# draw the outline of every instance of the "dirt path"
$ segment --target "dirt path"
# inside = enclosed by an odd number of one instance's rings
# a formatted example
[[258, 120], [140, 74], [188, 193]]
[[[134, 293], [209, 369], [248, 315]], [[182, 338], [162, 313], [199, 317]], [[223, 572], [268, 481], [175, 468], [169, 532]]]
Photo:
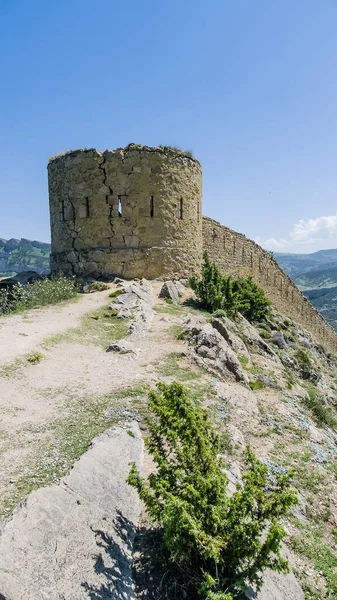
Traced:
[[106, 292], [97, 292], [90, 294], [82, 295], [78, 302], [63, 303], [59, 305], [50, 306], [42, 309], [28, 311], [18, 315], [14, 315], [0, 318], [0, 365], [11, 361], [19, 355], [35, 350], [36, 346], [46, 337], [61, 333], [72, 327], [76, 326], [83, 315], [89, 311], [97, 308], [108, 302], [108, 291]]
[[[182, 351], [184, 345], [171, 333], [181, 318], [180, 314], [165, 314], [167, 304], [157, 298], [161, 284], [154, 284], [154, 303], [162, 307], [164, 313], [155, 313], [151, 328], [138, 342], [139, 352], [136, 356], [107, 353], [107, 319], [101, 318], [96, 321], [87, 316], [88, 312], [109, 304], [108, 292], [98, 292], [82, 297], [78, 302], [34, 311], [22, 315], [9, 317], [0, 321], [0, 514], [6, 515], [13, 506], [34, 484], [35, 476], [42, 485], [53, 479], [53, 469], [56, 476], [63, 473], [81, 451], [81, 447], [129, 411], [134, 411], [138, 401], [144, 400], [145, 392], [140, 389], [142, 385], [153, 385], [160, 377], [157, 364], [171, 353]], [[34, 364], [27, 362], [27, 352], [40, 352], [40, 360]]]

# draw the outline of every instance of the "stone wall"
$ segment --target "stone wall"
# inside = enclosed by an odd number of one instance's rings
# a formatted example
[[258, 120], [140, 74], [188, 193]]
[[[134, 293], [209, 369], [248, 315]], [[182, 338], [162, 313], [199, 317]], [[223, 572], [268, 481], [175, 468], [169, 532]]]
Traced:
[[279, 310], [295, 319], [314, 334], [321, 342], [332, 350], [337, 352], [337, 335], [277, 264], [270, 254], [244, 236], [202, 215], [202, 175], [200, 163], [188, 154], [168, 147], [154, 148], [131, 144], [127, 147], [102, 153], [95, 149], [71, 151], [50, 161], [48, 167], [50, 212], [52, 241], [51, 270], [79, 276], [107, 276], [118, 275], [128, 278], [141, 277], [152, 278], [183, 278], [199, 271], [203, 247], [225, 274], [252, 276]]
[[48, 166], [49, 192], [52, 246], [51, 272], [61, 271], [66, 274], [85, 276], [118, 275], [128, 278], [139, 277], [186, 277], [199, 268], [202, 253], [202, 175], [200, 163], [187, 153], [168, 148], [153, 148], [131, 144], [127, 147], [102, 153], [95, 149], [73, 151], [52, 159]]
[[270, 254], [253, 241], [247, 238], [242, 234], [236, 232], [207, 217], [203, 217], [203, 246], [211, 259], [215, 261], [224, 274], [235, 276], [246, 276], [251, 275], [259, 286], [263, 288], [267, 296], [276, 308], [286, 315], [292, 317], [304, 327], [311, 331], [321, 343], [328, 347], [333, 352], [337, 352], [337, 336], [332, 328], [314, 308], [309, 301], [299, 290], [292, 281], [289, 276], [284, 273]]

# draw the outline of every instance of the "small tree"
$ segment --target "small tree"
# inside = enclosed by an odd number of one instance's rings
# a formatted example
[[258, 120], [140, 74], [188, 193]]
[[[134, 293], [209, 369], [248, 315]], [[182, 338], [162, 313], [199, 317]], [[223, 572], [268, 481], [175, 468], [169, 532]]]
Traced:
[[182, 385], [175, 383], [168, 385], [161, 383], [157, 385], [159, 392], [152, 391], [149, 395], [149, 406], [152, 416], [148, 420], [149, 436], [146, 440], [146, 446], [156, 465], [156, 472], [151, 474], [147, 480], [142, 479], [137, 468], [133, 463], [127, 482], [137, 489], [152, 519], [163, 527], [163, 540], [172, 560], [183, 570], [193, 571], [194, 588], [198, 591], [199, 597], [208, 600], [229, 600], [252, 583], [259, 590], [262, 581], [261, 574], [267, 567], [283, 573], [288, 571], [288, 563], [280, 554], [280, 545], [285, 533], [278, 521], [297, 500], [296, 492], [290, 489], [289, 476], [283, 474], [277, 476], [277, 482], [273, 486], [268, 480], [268, 468], [256, 459], [248, 447], [245, 456], [246, 470], [242, 482], [231, 497], [227, 492], [228, 480], [220, 453], [221, 439], [214, 430], [206, 412], [195, 405]]
[[261, 319], [266, 313], [270, 305], [270, 301], [266, 297], [262, 289], [257, 286], [253, 281], [251, 277], [246, 278], [242, 277], [235, 279], [222, 275], [215, 263], [209, 259], [207, 252], [205, 251], [200, 280], [196, 276], [190, 277], [190, 285], [195, 292], [198, 300], [202, 307], [211, 312], [218, 310], [224, 310], [229, 317], [234, 317], [239, 310], [249, 321]]

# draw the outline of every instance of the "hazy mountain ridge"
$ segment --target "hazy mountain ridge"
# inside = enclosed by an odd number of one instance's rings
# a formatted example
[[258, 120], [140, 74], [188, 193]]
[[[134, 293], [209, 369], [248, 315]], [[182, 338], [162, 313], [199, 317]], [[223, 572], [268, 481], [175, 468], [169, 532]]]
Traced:
[[41, 274], [49, 274], [49, 269], [50, 251], [51, 247], [49, 243], [42, 242], [35, 240], [29, 240], [24, 238], [18, 239], [12, 238], [8, 240], [0, 238], [0, 276], [5, 276], [24, 271], [33, 270]]
[[294, 282], [302, 291], [312, 304], [333, 327], [337, 332], [337, 249], [331, 249], [327, 250], [321, 250], [311, 254], [298, 254], [274, 253], [274, 256], [281, 268], [292, 278]]
[[279, 253], [275, 251], [274, 256], [280, 266], [293, 280], [296, 285], [302, 290], [331, 287], [337, 286], [337, 249], [330, 249], [328, 250], [321, 250], [311, 254]]

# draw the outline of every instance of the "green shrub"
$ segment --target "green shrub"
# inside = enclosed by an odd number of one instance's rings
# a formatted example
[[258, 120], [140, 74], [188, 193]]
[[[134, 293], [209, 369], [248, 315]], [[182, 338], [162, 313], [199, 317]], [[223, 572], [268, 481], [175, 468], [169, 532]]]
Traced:
[[263, 327], [259, 329], [259, 333], [262, 338], [270, 340], [269, 339], [271, 338], [271, 334], [269, 330]]
[[215, 263], [210, 260], [205, 251], [200, 281], [196, 276], [190, 277], [190, 286], [196, 292], [197, 299], [203, 308], [212, 313], [219, 309], [224, 310], [229, 317], [234, 317], [239, 310], [249, 321], [259, 320], [264, 317], [270, 305], [270, 301], [265, 296], [263, 290], [254, 283], [251, 277], [234, 279], [222, 275]]
[[308, 397], [303, 398], [303, 402], [306, 407], [310, 409], [317, 424], [321, 426], [323, 425], [327, 425], [333, 428], [337, 428], [337, 421], [332, 408], [325, 405], [324, 400], [319, 394], [316, 388], [312, 386], [308, 386], [307, 389]]
[[0, 290], [0, 314], [4, 314], [17, 311], [40, 307], [47, 305], [54, 304], [70, 299], [76, 296], [78, 292], [78, 288], [74, 279], [69, 279], [60, 274], [59, 276], [37, 280], [24, 286], [16, 285], [10, 289]]
[[149, 408], [152, 416], [148, 419], [149, 436], [146, 440], [146, 446], [154, 461], [156, 469], [146, 480], [141, 478], [137, 467], [133, 463], [127, 482], [137, 489], [151, 518], [163, 527], [163, 542], [172, 562], [179, 567], [181, 573], [188, 573], [185, 590], [193, 595], [198, 592], [199, 598], [211, 600], [228, 600], [247, 588], [248, 583], [260, 589], [264, 569], [271, 568], [279, 572], [288, 572], [288, 563], [280, 554], [280, 545], [285, 533], [278, 521], [297, 500], [295, 491], [289, 488], [289, 475], [279, 474], [274, 485], [268, 479], [268, 468], [258, 461], [250, 449], [246, 449], [245, 457], [246, 471], [243, 477], [243, 484], [238, 486], [232, 497], [227, 494], [228, 481], [220, 453], [220, 439], [213, 429], [206, 411], [199, 408], [189, 397], [185, 388], [177, 383], [167, 385], [160, 383], [157, 391], [149, 393]]
[[299, 365], [302, 369], [306, 369], [311, 367], [311, 360], [308, 354], [305, 350], [301, 349], [299, 349], [295, 354], [294, 356], [297, 361]]

